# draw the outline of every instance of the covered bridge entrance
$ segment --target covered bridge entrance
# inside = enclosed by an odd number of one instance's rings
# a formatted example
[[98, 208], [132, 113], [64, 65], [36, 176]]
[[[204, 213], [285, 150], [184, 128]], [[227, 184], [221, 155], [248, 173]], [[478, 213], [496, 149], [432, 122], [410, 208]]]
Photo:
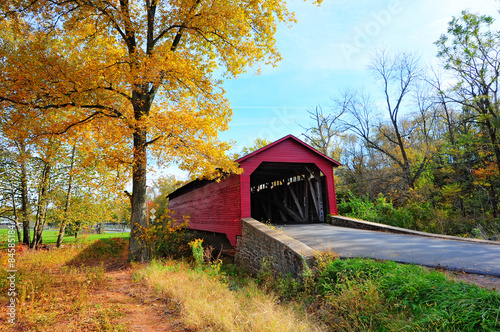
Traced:
[[226, 234], [232, 245], [236, 245], [236, 238], [241, 235], [241, 219], [251, 217], [257, 220], [281, 224], [323, 222], [328, 214], [337, 214], [333, 168], [340, 166], [338, 162], [324, 155], [292, 135], [289, 135], [237, 160], [243, 170], [243, 174], [233, 174], [219, 181], [194, 180], [169, 195], [170, 200], [169, 207], [176, 213], [177, 219], [184, 215], [190, 215], [189, 226], [193, 229]]
[[250, 175], [251, 195], [251, 217], [257, 220], [266, 221], [277, 224], [325, 222], [325, 210], [328, 214], [328, 196], [325, 176], [314, 163], [285, 163], [264, 162]]

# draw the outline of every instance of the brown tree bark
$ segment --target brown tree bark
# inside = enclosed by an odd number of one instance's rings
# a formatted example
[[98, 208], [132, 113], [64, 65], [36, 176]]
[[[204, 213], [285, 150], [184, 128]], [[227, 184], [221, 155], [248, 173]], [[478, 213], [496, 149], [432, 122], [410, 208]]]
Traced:
[[11, 189], [12, 205], [13, 209], [14, 221], [18, 239], [18, 243], [22, 243], [21, 234], [19, 224], [19, 216], [16, 205], [15, 198], [15, 190], [14, 185], [15, 184], [11, 183]]
[[21, 180], [20, 178], [21, 190], [21, 208], [20, 215], [23, 227], [23, 244], [30, 246], [30, 233], [28, 213], [28, 207], [29, 203], [28, 198], [28, 182], [27, 178], [26, 155], [26, 148], [25, 143], [21, 141], [18, 145], [20, 156]]
[[32, 242], [30, 247], [36, 249], [42, 242], [42, 236], [44, 227], [47, 208], [47, 199], [49, 182], [51, 170], [51, 167], [50, 163], [46, 162], [43, 170], [38, 202], [36, 219], [35, 224], [33, 238]]
[[147, 252], [145, 240], [143, 237], [143, 229], [146, 225], [146, 169], [147, 165], [146, 156], [146, 130], [138, 130], [134, 135], [134, 156], [132, 190], [132, 196], [131, 200], [132, 204], [131, 221], [131, 234], [129, 246], [130, 255], [129, 259], [136, 261], [147, 261], [149, 258]]
[[65, 205], [64, 210], [63, 219], [61, 223], [59, 232], [56, 245], [59, 249], [60, 248], [62, 244], [66, 226], [67, 224], [67, 220], [70, 203], [73, 180], [73, 173], [72, 173], [74, 166], [75, 156], [76, 150], [76, 146], [73, 146], [71, 156], [71, 160], [68, 179], [68, 187], [66, 195]]
[[[132, 203], [131, 220], [131, 235], [129, 245], [129, 256], [130, 260], [143, 262], [150, 259], [144, 236], [144, 229], [147, 225], [146, 192], [147, 188], [146, 184], [147, 174], [147, 129], [139, 126], [135, 128], [133, 136], [133, 145], [134, 143], [132, 174], [133, 172], [131, 203]], [[133, 94], [134, 116], [138, 123], [147, 115], [148, 117], [154, 95], [153, 89], [148, 91], [147, 85], [136, 86]]]

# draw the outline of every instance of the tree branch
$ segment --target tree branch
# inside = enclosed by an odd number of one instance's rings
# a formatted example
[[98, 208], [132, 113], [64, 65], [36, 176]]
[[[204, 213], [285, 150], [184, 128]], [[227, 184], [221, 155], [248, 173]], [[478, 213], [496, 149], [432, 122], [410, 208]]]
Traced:
[[160, 135], [155, 138], [145, 143], [144, 145], [147, 146], [154, 144], [155, 142], [164, 137], [164, 135]]

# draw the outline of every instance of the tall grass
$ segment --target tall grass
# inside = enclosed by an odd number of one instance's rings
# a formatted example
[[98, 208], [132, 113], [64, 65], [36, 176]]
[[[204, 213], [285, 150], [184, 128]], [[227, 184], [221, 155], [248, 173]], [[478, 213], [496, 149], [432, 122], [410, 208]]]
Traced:
[[[473, 285], [454, 281], [439, 271], [430, 271], [419, 266], [399, 264], [391, 261], [379, 261], [364, 259], [350, 259], [348, 260], [336, 260], [325, 266], [318, 276], [317, 289], [321, 297], [316, 307], [322, 310], [323, 318], [334, 329], [362, 330], [366, 327], [370, 330], [413, 331], [421, 330], [428, 331], [500, 331], [500, 293], [483, 289]], [[347, 319], [339, 322], [339, 316], [348, 315]], [[325, 314], [325, 308], [331, 309], [331, 314]]]
[[[136, 272], [135, 279], [141, 281], [170, 301], [177, 307], [182, 321], [186, 328], [197, 331], [284, 331], [323, 331], [321, 327], [306, 316], [304, 311], [297, 310], [292, 303], [286, 304], [279, 304], [279, 299], [274, 295], [263, 291], [253, 280], [240, 278], [238, 284], [229, 281], [226, 275], [219, 272], [220, 264], [209, 264], [204, 268], [200, 268], [201, 258], [199, 256], [195, 268], [185, 262], [169, 260], [165, 261], [154, 261], [144, 268]], [[192, 244], [194, 252], [199, 254], [199, 241]]]
[[188, 329], [208, 331], [299, 331], [318, 330], [341, 331], [500, 331], [500, 293], [482, 289], [474, 285], [454, 281], [445, 274], [413, 265], [404, 265], [389, 261], [379, 261], [367, 259], [340, 260], [335, 254], [322, 254], [317, 257], [314, 269], [306, 271], [300, 280], [289, 275], [277, 277], [267, 263], [255, 280], [235, 271], [226, 274], [220, 273], [220, 265], [207, 263], [207, 258], [203, 259], [200, 241], [192, 241], [191, 246], [197, 258], [194, 266], [176, 261], [156, 261], [136, 273], [136, 277], [174, 303]]
[[[340, 260], [335, 254], [320, 254], [313, 269], [307, 269], [300, 280], [289, 276], [276, 276], [269, 265], [263, 269], [257, 278], [253, 278], [231, 264], [223, 265], [218, 257], [214, 262], [211, 250], [203, 248], [201, 240], [191, 242], [192, 250], [197, 256], [197, 260], [155, 260], [145, 265], [134, 265], [134, 279], [144, 284], [146, 292], [154, 293], [167, 304], [168, 311], [176, 313], [181, 328], [194, 331], [403, 331], [500, 331], [500, 293], [481, 289], [477, 286], [456, 282], [442, 273], [411, 265], [365, 259]], [[108, 287], [109, 281], [105, 273], [106, 266], [124, 263], [127, 256], [127, 241], [123, 239], [99, 240], [93, 244], [68, 247], [60, 250], [20, 251], [17, 264], [18, 324], [15, 331], [85, 331], [128, 331], [123, 323], [124, 315], [119, 303], [97, 303], [91, 299], [95, 291]], [[7, 302], [6, 266], [8, 255], [0, 250], [0, 303]], [[9, 326], [3, 313], [0, 317], [0, 329]]]
[[[16, 312], [16, 324], [12, 325], [6, 321], [7, 317], [3, 311], [0, 316], [0, 326], [6, 330], [19, 331], [82, 331], [86, 330], [103, 331], [126, 331], [125, 326], [119, 322], [123, 314], [115, 305], [96, 306], [92, 299], [92, 293], [99, 289], [106, 288], [108, 283], [104, 267], [100, 262], [100, 258], [110, 257], [102, 254], [91, 253], [100, 245], [93, 246], [74, 246], [58, 250], [52, 250], [24, 251], [19, 247], [16, 264], [16, 291], [17, 295]], [[6, 280], [7, 272], [6, 252], [0, 250], [0, 303], [7, 303], [8, 297]], [[113, 243], [126, 242], [122, 239], [118, 239]], [[71, 264], [76, 259], [79, 265]]]

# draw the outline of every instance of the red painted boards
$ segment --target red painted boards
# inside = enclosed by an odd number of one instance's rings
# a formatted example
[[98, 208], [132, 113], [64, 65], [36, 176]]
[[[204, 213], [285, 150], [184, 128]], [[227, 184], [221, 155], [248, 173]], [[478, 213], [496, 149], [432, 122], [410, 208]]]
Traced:
[[172, 193], [170, 201], [170, 209], [174, 211], [177, 216], [190, 215], [190, 228], [195, 229], [226, 234], [232, 244], [236, 245], [236, 236], [241, 235], [241, 227], [240, 220], [251, 216], [251, 207], [250, 176], [259, 166], [262, 162], [306, 164], [315, 164], [326, 177], [326, 190], [328, 201], [328, 211], [333, 214], [337, 213], [333, 168], [340, 166], [338, 162], [324, 155], [303, 142], [292, 135], [289, 135], [273, 143], [237, 160], [244, 172], [240, 175], [232, 175], [218, 182], [205, 180], [192, 182]]
[[241, 235], [241, 226], [240, 221], [241, 217], [240, 196], [240, 179], [239, 175], [232, 175], [218, 182], [214, 181], [201, 187], [183, 194], [170, 200], [169, 204], [169, 208], [174, 211], [176, 216], [190, 215], [190, 228], [194, 229], [226, 234], [232, 245], [236, 245], [236, 235]]

